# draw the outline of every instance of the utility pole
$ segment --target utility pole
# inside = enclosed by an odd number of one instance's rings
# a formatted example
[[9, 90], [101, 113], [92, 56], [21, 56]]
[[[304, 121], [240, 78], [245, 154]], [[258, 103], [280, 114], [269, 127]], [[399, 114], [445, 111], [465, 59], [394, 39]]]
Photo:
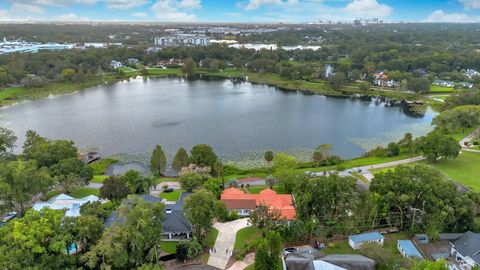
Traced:
[[415, 208], [410, 208], [411, 211], [413, 211], [413, 215], [412, 219], [411, 230], [412, 232], [414, 225], [415, 221], [416, 213], [418, 210], [421, 214], [422, 210], [421, 209]]

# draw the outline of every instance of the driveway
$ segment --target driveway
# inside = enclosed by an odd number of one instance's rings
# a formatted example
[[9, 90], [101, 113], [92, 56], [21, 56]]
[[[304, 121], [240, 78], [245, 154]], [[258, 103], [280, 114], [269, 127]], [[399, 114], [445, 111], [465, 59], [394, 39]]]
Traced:
[[236, 233], [241, 229], [249, 226], [248, 223], [248, 218], [244, 218], [229, 222], [223, 223], [215, 223], [214, 226], [218, 231], [218, 236], [215, 243], [214, 249], [216, 252], [211, 253], [207, 264], [214, 267], [221, 269], [225, 269], [232, 254], [234, 247], [236, 237]]

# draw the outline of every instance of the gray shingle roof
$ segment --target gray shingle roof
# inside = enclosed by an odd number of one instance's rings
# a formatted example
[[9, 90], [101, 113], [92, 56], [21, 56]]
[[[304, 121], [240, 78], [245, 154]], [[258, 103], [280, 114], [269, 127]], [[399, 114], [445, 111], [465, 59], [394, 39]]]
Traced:
[[454, 246], [455, 250], [461, 254], [461, 255], [466, 257], [467, 256], [474, 260], [476, 262], [480, 264], [480, 236], [470, 231], [469, 231], [464, 234], [464, 235], [454, 242]]

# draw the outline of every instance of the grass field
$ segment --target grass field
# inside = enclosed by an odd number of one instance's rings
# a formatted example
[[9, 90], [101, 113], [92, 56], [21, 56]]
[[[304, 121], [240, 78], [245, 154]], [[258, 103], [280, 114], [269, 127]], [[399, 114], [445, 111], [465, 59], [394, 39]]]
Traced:
[[160, 249], [165, 252], [171, 254], [176, 253], [176, 247], [178, 242], [174, 241], [161, 241], [160, 244]]
[[99, 196], [99, 189], [90, 188], [86, 187], [80, 187], [82, 188], [77, 188], [72, 191], [69, 195], [75, 198], [82, 198], [91, 195]]
[[444, 87], [431, 84], [429, 93], [450, 93], [454, 91], [454, 88], [452, 87]]
[[118, 160], [109, 158], [104, 158], [106, 159], [101, 159], [95, 162], [90, 164], [90, 166], [93, 170], [93, 174], [96, 175], [103, 175], [106, 171], [109, 166], [117, 162], [118, 162]]
[[261, 233], [257, 228], [253, 227], [247, 227], [242, 229], [237, 232], [236, 237], [234, 248], [235, 252], [238, 254], [244, 253], [245, 250], [250, 248], [254, 243], [257, 239], [262, 238], [262, 234]]
[[167, 193], [163, 192], [159, 194], [160, 197], [165, 199], [169, 201], [176, 201], [180, 198], [181, 194], [185, 191], [181, 190], [175, 190], [172, 192]]
[[455, 159], [444, 160], [438, 161], [438, 163], [433, 165], [453, 180], [461, 184], [472, 191], [476, 192], [480, 192], [480, 153], [467, 152], [465, 151]]
[[90, 181], [93, 183], [103, 183], [103, 181], [107, 178], [109, 177], [105, 175], [94, 175], [92, 180]]

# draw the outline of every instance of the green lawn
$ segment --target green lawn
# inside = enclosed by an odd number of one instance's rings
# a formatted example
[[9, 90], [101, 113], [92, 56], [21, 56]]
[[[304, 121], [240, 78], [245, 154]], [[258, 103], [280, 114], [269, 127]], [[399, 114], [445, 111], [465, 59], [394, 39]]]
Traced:
[[213, 248], [215, 244], [215, 242], [218, 236], [218, 230], [214, 228], [212, 228], [212, 229], [205, 239], [204, 245], [209, 248]]
[[0, 100], [9, 99], [15, 99], [26, 91], [25, 90], [23, 87], [10, 87], [12, 88], [7, 88], [0, 90]]
[[468, 152], [465, 151], [455, 159], [443, 160], [438, 161], [434, 166], [437, 168], [453, 180], [458, 182], [469, 189], [475, 192], [480, 192], [480, 153]]
[[103, 175], [106, 171], [109, 166], [117, 162], [118, 162], [118, 160], [110, 158], [104, 158], [106, 159], [101, 159], [95, 162], [90, 164], [90, 167], [92, 167], [94, 176], [95, 175]]
[[430, 88], [429, 94], [430, 93], [450, 93], [454, 91], [454, 88], [452, 87], [445, 87], [434, 85], [432, 84]]
[[90, 181], [93, 183], [103, 183], [103, 181], [107, 178], [109, 177], [105, 175], [94, 175], [92, 180]]
[[262, 234], [261, 233], [257, 228], [253, 227], [248, 227], [242, 229], [237, 232], [236, 237], [234, 248], [236, 254], [241, 254], [251, 247], [257, 239], [262, 238]]
[[165, 252], [171, 254], [176, 253], [176, 247], [178, 242], [176, 241], [161, 241], [160, 244], [160, 249]]
[[[266, 186], [250, 186], [248, 189], [249, 192], [253, 194], [258, 194], [263, 190], [269, 188]], [[279, 194], [287, 194], [287, 193], [282, 186], [276, 185], [277, 186], [273, 186], [273, 190], [277, 192]]]
[[163, 198], [169, 201], [177, 201], [180, 197], [180, 195], [185, 191], [183, 190], [175, 190], [172, 192], [167, 193], [163, 192], [159, 194], [159, 197]]
[[465, 128], [457, 131], [450, 134], [448, 135], [450, 135], [454, 138], [459, 141], [463, 139], [469, 135], [478, 128], [476, 127], [472, 128]]
[[82, 188], [77, 188], [72, 191], [69, 195], [75, 198], [82, 198], [91, 195], [99, 196], [99, 189], [90, 188], [86, 187], [80, 187]]

